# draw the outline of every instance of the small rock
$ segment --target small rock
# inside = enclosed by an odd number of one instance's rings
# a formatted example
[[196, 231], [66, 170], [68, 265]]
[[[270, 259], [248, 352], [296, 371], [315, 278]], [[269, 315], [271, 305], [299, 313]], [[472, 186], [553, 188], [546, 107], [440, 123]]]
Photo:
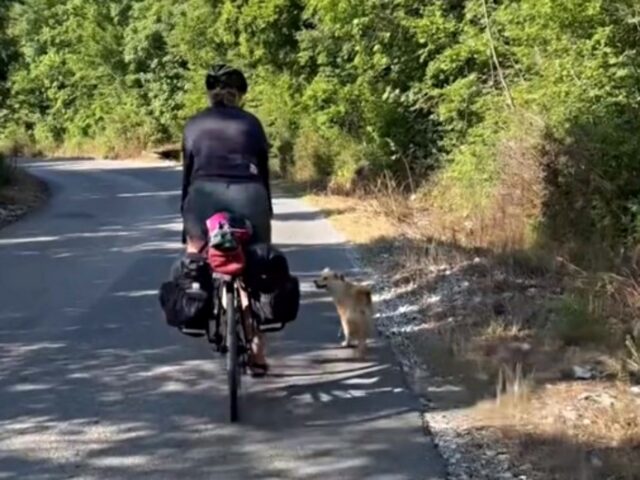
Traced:
[[498, 300], [497, 300], [493, 302], [492, 307], [493, 311], [496, 316], [501, 316], [505, 314], [507, 310], [505, 305], [502, 301]]
[[498, 474], [496, 478], [500, 480], [513, 480], [514, 478], [513, 474], [509, 472], [505, 472], [505, 473]]
[[533, 296], [537, 294], [538, 290], [539, 289], [535, 288], [531, 287], [533, 288], [528, 288], [525, 293], [528, 296]]
[[638, 385], [630, 387], [630, 391], [632, 394], [640, 396], [640, 385]]
[[599, 455], [594, 452], [592, 452], [589, 456], [589, 460], [592, 466], [597, 469], [601, 468], [604, 464], [602, 460], [599, 456]]
[[594, 378], [595, 376], [594, 372], [591, 369], [579, 366], [572, 366], [572, 373], [574, 378], [580, 380], [589, 380]]

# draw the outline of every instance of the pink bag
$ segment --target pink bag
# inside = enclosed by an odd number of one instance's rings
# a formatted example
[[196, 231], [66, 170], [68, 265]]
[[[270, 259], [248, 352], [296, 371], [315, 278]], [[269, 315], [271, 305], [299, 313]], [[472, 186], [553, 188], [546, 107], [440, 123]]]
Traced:
[[222, 228], [228, 228], [233, 234], [234, 238], [242, 244], [246, 243], [251, 237], [253, 232], [250, 222], [240, 217], [224, 212], [218, 212], [213, 215], [205, 222], [209, 233], [210, 238], [212, 238], [216, 231]]
[[244, 220], [233, 216], [225, 212], [215, 213], [206, 223], [209, 235], [209, 245], [207, 257], [210, 265], [214, 272], [232, 276], [237, 276], [241, 274], [245, 266], [245, 258], [243, 246], [251, 237], [252, 231], [250, 223]]

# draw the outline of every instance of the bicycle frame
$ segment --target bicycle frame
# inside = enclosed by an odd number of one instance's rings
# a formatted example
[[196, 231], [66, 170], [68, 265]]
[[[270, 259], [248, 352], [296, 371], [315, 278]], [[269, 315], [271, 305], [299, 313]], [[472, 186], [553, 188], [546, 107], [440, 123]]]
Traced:
[[230, 402], [229, 418], [231, 422], [237, 422], [239, 418], [239, 411], [238, 392], [241, 387], [241, 376], [247, 372], [248, 364], [248, 358], [253, 338], [247, 331], [243, 314], [243, 307], [241, 299], [242, 286], [238, 278], [214, 273], [214, 279], [219, 286], [215, 294], [218, 296], [218, 301], [214, 304], [219, 306], [218, 310], [213, 312], [212, 319], [214, 323], [213, 329], [210, 321], [208, 336], [211, 343], [213, 331], [213, 342], [218, 346], [218, 350], [221, 354], [226, 355], [226, 361]]

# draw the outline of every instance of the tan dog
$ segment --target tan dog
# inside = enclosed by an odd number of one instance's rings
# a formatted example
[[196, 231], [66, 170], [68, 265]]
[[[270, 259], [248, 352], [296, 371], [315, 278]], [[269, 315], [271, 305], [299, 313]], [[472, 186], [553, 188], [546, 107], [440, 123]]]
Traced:
[[353, 347], [352, 340], [357, 340], [358, 356], [364, 358], [366, 351], [366, 342], [371, 333], [372, 327], [373, 309], [371, 292], [370, 288], [347, 281], [343, 275], [335, 273], [329, 269], [325, 269], [319, 278], [314, 281], [316, 288], [325, 289], [330, 293], [337, 309], [345, 339], [342, 344], [343, 347]]

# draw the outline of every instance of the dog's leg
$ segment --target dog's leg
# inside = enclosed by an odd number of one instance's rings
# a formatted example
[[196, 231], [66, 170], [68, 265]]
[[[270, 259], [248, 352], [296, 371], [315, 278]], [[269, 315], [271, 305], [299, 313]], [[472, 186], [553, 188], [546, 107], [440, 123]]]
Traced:
[[362, 336], [358, 339], [357, 351], [357, 355], [358, 359], [363, 360], [364, 360], [366, 356], [367, 346], [367, 341], [366, 337]]
[[342, 316], [340, 317], [342, 328], [342, 330], [344, 335], [344, 339], [342, 343], [341, 344], [342, 347], [347, 348], [351, 348], [352, 346], [351, 337], [352, 333], [348, 319], [342, 317]]
[[341, 346], [344, 348], [353, 348], [354, 346], [349, 336], [345, 336], [345, 339], [341, 342]]
[[362, 318], [358, 323], [354, 323], [355, 331], [353, 332], [354, 336], [357, 341], [357, 350], [356, 355], [358, 359], [363, 360], [366, 354], [367, 340], [367, 329], [365, 325], [362, 320], [366, 320]]

